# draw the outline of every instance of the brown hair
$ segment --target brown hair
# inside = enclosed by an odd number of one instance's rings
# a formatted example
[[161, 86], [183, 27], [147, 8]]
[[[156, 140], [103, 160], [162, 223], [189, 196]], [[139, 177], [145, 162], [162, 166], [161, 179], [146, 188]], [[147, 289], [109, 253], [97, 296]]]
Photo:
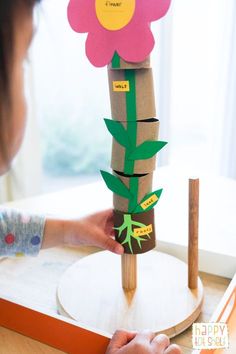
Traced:
[[9, 131], [11, 122], [10, 119], [11, 104], [10, 89], [10, 72], [13, 58], [14, 44], [14, 22], [17, 15], [23, 5], [27, 9], [32, 9], [35, 4], [41, 0], [0, 0], [0, 150], [4, 158], [7, 156], [7, 151], [3, 140], [3, 132]]

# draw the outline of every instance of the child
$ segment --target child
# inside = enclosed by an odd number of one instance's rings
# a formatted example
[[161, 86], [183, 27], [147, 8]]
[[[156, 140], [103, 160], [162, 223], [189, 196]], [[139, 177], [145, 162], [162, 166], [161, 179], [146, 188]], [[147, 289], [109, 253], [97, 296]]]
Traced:
[[[22, 65], [33, 35], [33, 28], [32, 11], [37, 0], [0, 0], [0, 7], [0, 175], [7, 171], [21, 144], [24, 135], [26, 111], [23, 86], [23, 70]], [[91, 215], [80, 220], [63, 220], [48, 218], [38, 215], [23, 215], [18, 211], [0, 208], [0, 256], [12, 256], [22, 253], [29, 255], [37, 255], [41, 248], [48, 248], [61, 245], [71, 245], [75, 246], [83, 244], [97, 246], [121, 255], [124, 251], [122, 246], [113, 239], [113, 226], [112, 209]], [[151, 353], [180, 354], [179, 346], [170, 345], [169, 339], [164, 335], [155, 336], [152, 332], [135, 333], [117, 330], [107, 350], [107, 354], [146, 354]]]

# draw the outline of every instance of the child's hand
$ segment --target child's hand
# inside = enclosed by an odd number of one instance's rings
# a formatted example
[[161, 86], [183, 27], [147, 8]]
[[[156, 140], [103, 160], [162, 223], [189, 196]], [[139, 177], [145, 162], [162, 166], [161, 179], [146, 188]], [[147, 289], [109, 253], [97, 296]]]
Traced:
[[100, 212], [88, 216], [82, 219], [77, 222], [75, 221], [65, 229], [65, 244], [72, 245], [72, 246], [85, 245], [96, 246], [110, 251], [119, 254], [123, 254], [124, 250], [122, 246], [111, 237], [114, 236], [114, 232], [113, 227], [114, 227], [113, 218], [113, 212], [112, 209]]
[[43, 244], [42, 248], [48, 248], [62, 244], [70, 246], [78, 246], [83, 245], [96, 246], [108, 250], [117, 254], [123, 254], [124, 250], [122, 246], [112, 238], [114, 235], [113, 210], [108, 210], [96, 213], [79, 220], [55, 220], [49, 219], [46, 221]]
[[180, 348], [176, 345], [171, 345], [168, 337], [162, 334], [157, 336], [156, 337], [154, 333], [147, 331], [139, 333], [129, 332], [124, 331], [120, 330], [115, 333], [107, 349], [106, 354], [181, 354]]

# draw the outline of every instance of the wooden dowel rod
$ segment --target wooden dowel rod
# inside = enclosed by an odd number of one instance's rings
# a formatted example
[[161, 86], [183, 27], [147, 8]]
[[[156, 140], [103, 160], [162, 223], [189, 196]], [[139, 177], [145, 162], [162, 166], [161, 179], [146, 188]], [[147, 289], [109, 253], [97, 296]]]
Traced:
[[199, 179], [189, 179], [189, 224], [188, 257], [188, 287], [191, 289], [196, 289], [198, 286], [198, 243], [199, 221]]
[[131, 290], [135, 290], [137, 286], [137, 255], [125, 254], [121, 256], [123, 258], [121, 259], [122, 265], [122, 285], [123, 289], [127, 290], [127, 291]]

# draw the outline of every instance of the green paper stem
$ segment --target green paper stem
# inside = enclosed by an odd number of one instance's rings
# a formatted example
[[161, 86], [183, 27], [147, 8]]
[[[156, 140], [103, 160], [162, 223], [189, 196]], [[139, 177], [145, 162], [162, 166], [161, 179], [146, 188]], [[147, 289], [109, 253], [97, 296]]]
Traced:
[[133, 198], [131, 199], [129, 199], [128, 208], [128, 212], [130, 213], [134, 212], [133, 211], [136, 207], [138, 203], [138, 198], [139, 182], [139, 178], [137, 177], [130, 177], [129, 189], [131, 194], [132, 194]]
[[[133, 150], [136, 146], [137, 136], [137, 121], [136, 98], [136, 87], [135, 70], [125, 70], [125, 80], [129, 81], [130, 85], [130, 91], [126, 93], [126, 101], [127, 123], [127, 132], [130, 139], [130, 148], [127, 148], [125, 152], [124, 171], [125, 175], [126, 174], [132, 175], [134, 173], [134, 169], [135, 161], [130, 160], [129, 157]], [[133, 123], [136, 122], [136, 124]]]
[[120, 67], [120, 58], [117, 52], [116, 51], [113, 57], [111, 65], [112, 63], [112, 69], [119, 69]]

